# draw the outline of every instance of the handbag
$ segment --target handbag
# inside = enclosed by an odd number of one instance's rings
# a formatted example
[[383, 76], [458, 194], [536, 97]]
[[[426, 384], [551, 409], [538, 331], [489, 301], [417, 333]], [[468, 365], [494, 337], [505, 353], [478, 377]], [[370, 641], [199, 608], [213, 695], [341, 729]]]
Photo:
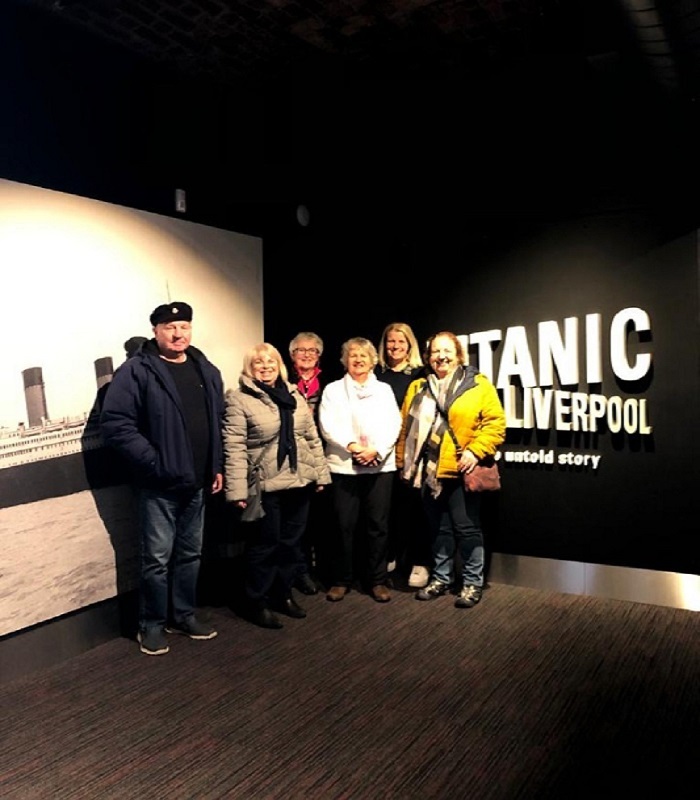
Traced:
[[[493, 491], [497, 491], [501, 489], [501, 485], [500, 474], [495, 456], [486, 456], [479, 460], [477, 464], [471, 472], [462, 472], [463, 483], [465, 491], [474, 492]], [[447, 417], [444, 413], [443, 416], [447, 423], [447, 430], [453, 440], [458, 457], [461, 454], [462, 449], [452, 429], [447, 421]]]
[[248, 492], [246, 500], [246, 506], [241, 512], [241, 521], [246, 522], [254, 522], [264, 517], [265, 513], [262, 502], [262, 494], [261, 463], [265, 455], [275, 440], [273, 438], [262, 451], [257, 460], [251, 466], [248, 472]]
[[471, 472], [462, 472], [465, 491], [471, 492], [496, 491], [501, 489], [501, 485], [500, 474], [496, 460], [493, 456], [489, 456], [480, 460]]
[[246, 500], [246, 506], [241, 512], [241, 520], [244, 522], [253, 522], [265, 516], [265, 512], [262, 503], [262, 492], [261, 485], [260, 468], [256, 465], [249, 470], [248, 479], [248, 494]]

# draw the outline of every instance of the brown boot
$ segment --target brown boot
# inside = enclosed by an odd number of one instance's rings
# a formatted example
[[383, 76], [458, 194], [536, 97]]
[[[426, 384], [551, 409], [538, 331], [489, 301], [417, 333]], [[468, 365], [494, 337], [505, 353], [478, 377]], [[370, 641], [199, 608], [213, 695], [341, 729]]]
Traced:
[[389, 602], [391, 599], [391, 595], [388, 589], [385, 585], [380, 584], [372, 587], [371, 591], [371, 595], [376, 602], [383, 603]]
[[347, 586], [332, 586], [328, 591], [326, 595], [326, 600], [333, 602], [337, 602], [342, 600], [349, 590]]

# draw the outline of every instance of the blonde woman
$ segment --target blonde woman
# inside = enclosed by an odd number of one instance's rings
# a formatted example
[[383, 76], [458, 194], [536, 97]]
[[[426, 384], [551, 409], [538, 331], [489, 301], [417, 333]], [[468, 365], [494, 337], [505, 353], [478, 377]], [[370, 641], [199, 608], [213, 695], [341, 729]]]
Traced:
[[[390, 518], [388, 556], [388, 571], [394, 579], [407, 582], [410, 587], [421, 588], [427, 584], [432, 560], [429, 536], [419, 496], [404, 483], [396, 472], [392, 495], [392, 504]], [[411, 382], [426, 373], [420, 348], [412, 328], [406, 322], [393, 322], [386, 326], [381, 336], [378, 355], [379, 365], [377, 372], [378, 379], [390, 385], [396, 398], [397, 403], [400, 409], [407, 390]]]
[[379, 380], [389, 384], [394, 392], [398, 406], [401, 407], [406, 392], [411, 382], [422, 375], [425, 371], [421, 350], [413, 331], [407, 323], [401, 322], [393, 322], [386, 326], [380, 340], [378, 352], [378, 365], [377, 376]]
[[225, 397], [224, 438], [225, 499], [243, 510], [246, 506], [249, 468], [259, 463], [262, 479], [262, 503], [265, 514], [263, 518], [247, 525], [252, 530], [246, 542], [246, 570], [245, 587], [251, 606], [252, 621], [265, 628], [282, 628], [282, 623], [275, 612], [279, 611], [295, 619], [307, 616], [291, 595], [296, 570], [298, 546], [306, 526], [311, 495], [330, 483], [330, 476], [319, 435], [310, 409], [295, 385], [288, 382], [286, 368], [278, 350], [270, 344], [262, 343], [252, 348], [245, 356], [238, 389], [228, 390]]

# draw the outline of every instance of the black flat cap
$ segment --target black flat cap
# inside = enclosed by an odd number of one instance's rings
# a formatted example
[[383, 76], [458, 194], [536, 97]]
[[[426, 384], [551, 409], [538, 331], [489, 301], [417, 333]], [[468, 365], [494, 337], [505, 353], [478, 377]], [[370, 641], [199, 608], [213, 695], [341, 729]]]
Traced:
[[193, 314], [191, 306], [183, 302], [172, 302], [172, 303], [160, 305], [154, 310], [150, 316], [150, 321], [153, 326], [160, 324], [176, 321], [184, 321], [191, 322]]

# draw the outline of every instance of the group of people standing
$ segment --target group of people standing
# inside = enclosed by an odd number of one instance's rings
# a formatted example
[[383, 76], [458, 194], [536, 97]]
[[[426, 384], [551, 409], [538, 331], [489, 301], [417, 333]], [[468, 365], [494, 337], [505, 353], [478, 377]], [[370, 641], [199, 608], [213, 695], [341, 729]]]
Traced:
[[470, 472], [482, 457], [494, 454], [505, 435], [505, 417], [497, 392], [484, 375], [468, 365], [459, 338], [447, 331], [430, 337], [423, 352], [407, 323], [391, 323], [383, 332], [378, 349], [367, 338], [353, 337], [342, 344], [343, 377], [325, 384], [320, 365], [324, 342], [314, 332], [301, 332], [289, 343], [290, 372], [277, 348], [264, 342], [246, 352], [238, 385], [224, 392], [220, 373], [191, 343], [192, 308], [184, 302], [159, 306], [151, 316], [154, 334], [115, 374], [103, 404], [101, 419], [104, 441], [128, 459], [138, 486], [141, 570], [138, 638], [142, 652], [153, 655], [168, 652], [167, 632], [184, 634], [195, 639], [212, 639], [217, 633], [195, 617], [196, 586], [201, 552], [205, 493], [224, 491], [227, 503], [244, 512], [248, 504], [251, 469], [260, 475], [262, 517], [245, 525], [245, 589], [251, 621], [265, 628], [282, 628], [281, 615], [299, 619], [307, 616], [291, 590], [310, 596], [323, 588], [329, 601], [338, 602], [356, 585], [379, 603], [389, 602], [394, 578], [406, 580], [421, 601], [446, 595], [455, 581], [455, 553], [459, 554], [461, 573], [455, 607], [468, 608], [480, 601], [484, 577], [484, 546], [479, 514], [480, 496], [464, 491], [461, 472]]

